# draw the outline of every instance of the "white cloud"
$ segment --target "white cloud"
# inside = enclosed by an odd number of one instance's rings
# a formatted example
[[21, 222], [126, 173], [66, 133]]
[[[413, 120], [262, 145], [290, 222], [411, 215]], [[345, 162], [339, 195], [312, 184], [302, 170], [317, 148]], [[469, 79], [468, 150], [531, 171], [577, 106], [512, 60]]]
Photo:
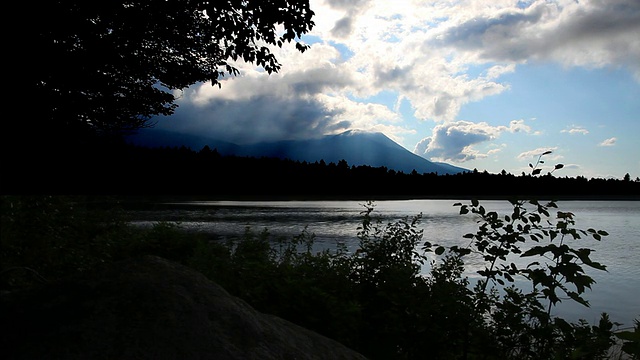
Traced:
[[598, 146], [605, 147], [610, 147], [615, 145], [617, 140], [617, 138], [615, 137], [611, 137], [613, 138], [606, 139], [599, 144]]
[[495, 140], [504, 132], [531, 132], [530, 126], [525, 125], [523, 120], [515, 120], [510, 122], [509, 126], [492, 126], [484, 122], [476, 123], [465, 121], [459, 121], [440, 124], [435, 126], [430, 137], [422, 139], [414, 148], [415, 153], [428, 159], [446, 161], [463, 162], [481, 158], [485, 158], [500, 151], [502, 149], [492, 149], [487, 151], [487, 153], [483, 153], [473, 148], [474, 145]]
[[571, 128], [567, 129], [561, 130], [561, 133], [567, 133], [572, 135], [576, 134], [580, 134], [585, 135], [589, 134], [589, 131], [586, 129], [582, 127], [578, 126], [572, 126]]
[[[466, 125], [457, 118], [462, 106], [508, 90], [510, 85], [502, 81], [504, 75], [517, 71], [517, 65], [531, 61], [559, 62], [568, 66], [603, 67], [627, 67], [640, 78], [640, 2], [636, 0], [532, 1], [522, 9], [512, 0], [471, 0], [426, 2], [417, 0], [311, 0], [316, 25], [309, 37], [314, 44], [302, 55], [291, 46], [273, 50], [282, 65], [281, 73], [268, 75], [252, 65], [240, 63], [241, 76], [222, 80], [222, 90], [208, 85], [195, 85], [183, 93], [173, 123], [179, 130], [223, 136], [230, 141], [262, 136], [266, 139], [312, 137], [352, 128], [380, 131], [395, 139], [416, 131], [402, 125], [399, 106], [376, 104], [370, 98], [384, 91], [397, 94], [397, 104], [406, 99], [417, 119], [437, 121], [441, 126], [433, 130], [429, 151], [431, 156], [462, 161], [487, 155], [473, 150], [473, 145], [494, 139], [502, 132], [537, 134], [524, 120], [514, 120], [506, 126], [490, 126], [485, 123]], [[569, 133], [587, 133], [584, 128], [565, 130]], [[438, 132], [445, 129], [452, 131], [448, 134]]]
[[580, 165], [576, 164], [564, 164], [563, 170], [580, 170], [583, 168]]
[[541, 155], [547, 152], [551, 152], [552, 153], [543, 156], [543, 160], [558, 160], [562, 158], [562, 156], [556, 154], [552, 155], [554, 151], [558, 149], [558, 147], [543, 147], [539, 148], [520, 153], [517, 157], [517, 159], [524, 160], [534, 159], [538, 159]]

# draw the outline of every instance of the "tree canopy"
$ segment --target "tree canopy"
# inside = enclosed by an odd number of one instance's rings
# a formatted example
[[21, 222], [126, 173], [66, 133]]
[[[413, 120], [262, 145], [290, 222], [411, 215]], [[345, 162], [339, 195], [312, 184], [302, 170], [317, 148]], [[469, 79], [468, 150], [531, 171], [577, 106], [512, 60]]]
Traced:
[[182, 89], [200, 81], [211, 81], [217, 85], [222, 77], [238, 75], [238, 71], [231, 61], [240, 60], [256, 64], [269, 73], [278, 71], [281, 67], [271, 49], [293, 41], [298, 50], [303, 51], [308, 47], [299, 40], [301, 36], [311, 30], [314, 25], [308, 0], [154, 0], [100, 1], [60, 0], [39, 3], [26, 11], [33, 26], [29, 33], [27, 51], [23, 53], [26, 59], [38, 59], [38, 66], [29, 68], [27, 83], [28, 91], [38, 103], [32, 118], [40, 128], [74, 133], [130, 130], [146, 126], [154, 115], [170, 115], [176, 107], [172, 90]]

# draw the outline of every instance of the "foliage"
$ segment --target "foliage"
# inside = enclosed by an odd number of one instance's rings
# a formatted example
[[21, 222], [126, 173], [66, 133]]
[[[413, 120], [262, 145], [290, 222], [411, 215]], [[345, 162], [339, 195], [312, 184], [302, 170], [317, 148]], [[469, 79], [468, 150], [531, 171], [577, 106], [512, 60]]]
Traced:
[[308, 48], [298, 39], [314, 26], [308, 0], [277, 0], [273, 1], [245, 0], [206, 1], [202, 0], [145, 0], [94, 2], [66, 0], [44, 2], [21, 10], [30, 29], [21, 40], [28, 45], [20, 56], [29, 65], [34, 58], [50, 62], [49, 66], [31, 66], [25, 73], [28, 93], [40, 102], [31, 118], [47, 131], [58, 129], [67, 132], [94, 130], [106, 131], [135, 129], [147, 125], [151, 116], [171, 114], [175, 108], [173, 90], [182, 89], [194, 83], [209, 80], [216, 84], [221, 77], [240, 73], [233, 62], [239, 60], [256, 64], [270, 73], [280, 70], [280, 65], [271, 50], [293, 40], [298, 50], [303, 51]]
[[[418, 227], [421, 215], [384, 224], [375, 214], [375, 203], [364, 203], [362, 225], [357, 230], [357, 245], [354, 250], [341, 243], [332, 250], [315, 250], [314, 235], [305, 230], [293, 238], [275, 238], [266, 230], [256, 233], [248, 227], [241, 238], [211, 239], [182, 231], [178, 224], [160, 222], [148, 230], [130, 227], [115, 201], [105, 207], [88, 198], [52, 197], [2, 197], [2, 267], [28, 267], [50, 280], [119, 259], [146, 254], [164, 256], [191, 266], [217, 282], [231, 293], [244, 299], [260, 311], [276, 315], [335, 339], [373, 359], [414, 359], [427, 357], [437, 359], [603, 359], [614, 343], [613, 324], [604, 313], [598, 324], [591, 325], [584, 321], [571, 323], [554, 315], [551, 309], [560, 301], [575, 301], [588, 306], [583, 292], [594, 284], [587, 271], [606, 269], [590, 258], [590, 251], [572, 246], [589, 238], [599, 240], [607, 235], [605, 231], [575, 229], [573, 216], [566, 212], [550, 215], [556, 202], [512, 201], [513, 211], [506, 215], [488, 211], [477, 201], [458, 205], [462, 214], [471, 214], [479, 219], [478, 231], [464, 236], [470, 242], [447, 248], [425, 241]], [[482, 279], [474, 287], [465, 276], [465, 262], [471, 255], [483, 258]], [[635, 330], [615, 334], [623, 342], [622, 351], [637, 357], [637, 320]], [[531, 286], [514, 286], [516, 279], [527, 281]], [[2, 279], [17, 280], [16, 276], [4, 273]]]
[[621, 350], [625, 353], [631, 356], [632, 359], [640, 359], [640, 320], [636, 319], [634, 323], [633, 331], [624, 331], [616, 332], [615, 335], [618, 339], [622, 341], [622, 345]]
[[13, 289], [32, 285], [37, 282], [52, 281], [77, 273], [85, 272], [106, 263], [130, 257], [151, 254], [175, 260], [181, 260], [191, 256], [195, 248], [196, 239], [186, 234], [174, 223], [158, 222], [148, 229], [137, 229], [129, 225], [127, 217], [120, 204], [118, 199], [109, 197], [65, 196], [1, 196], [0, 265], [2, 263], [0, 285], [3, 289]]
[[[4, 270], [15, 268], [11, 278], [3, 277], [2, 281], [8, 281], [10, 285], [18, 285], [22, 282], [30, 283], [35, 279], [32, 275], [37, 274], [36, 279], [55, 279], [71, 272], [82, 271], [109, 259], [113, 242], [122, 235], [124, 220], [116, 210], [110, 208], [89, 210], [93, 207], [92, 200], [83, 197], [47, 196], [2, 196], [1, 201], [1, 215], [0, 260]], [[24, 272], [18, 269], [32, 269], [31, 274], [18, 275]]]
[[[215, 245], [215, 254], [193, 265], [244, 298], [257, 308], [277, 315], [336, 339], [374, 359], [422, 358], [426, 353], [432, 358], [509, 358], [526, 359], [568, 358], [602, 359], [613, 344], [613, 324], [604, 313], [598, 325], [592, 326], [582, 320], [575, 325], [552, 315], [551, 310], [558, 301], [571, 299], [588, 306], [581, 294], [594, 283], [582, 268], [605, 269], [601, 265], [591, 260], [587, 251], [570, 247], [567, 242], [586, 234], [597, 240], [606, 235], [604, 231], [572, 229], [573, 219], [562, 212], [555, 223], [549, 219], [542, 225], [550, 206], [531, 201], [525, 204], [536, 206], [532, 211], [527, 210], [524, 202], [514, 201], [513, 213], [503, 216], [484, 211], [478, 201], [469, 205], [461, 205], [461, 213], [472, 212], [480, 217], [479, 232], [465, 237], [474, 239], [468, 247], [445, 248], [422, 240], [422, 231], [416, 228], [421, 216], [385, 224], [373, 218], [374, 203], [365, 204], [362, 226], [358, 230], [358, 247], [353, 253], [338, 245], [336, 252], [311, 253], [313, 237], [305, 232], [290, 242], [283, 239], [269, 241], [267, 231], [257, 235], [248, 233], [237, 244]], [[486, 265], [479, 273], [485, 278], [472, 289], [464, 275], [464, 258], [473, 253], [482, 255]], [[521, 267], [513, 263], [503, 264], [513, 254], [523, 259], [538, 258], [539, 264]], [[529, 293], [510, 285], [516, 276], [526, 279], [533, 285]], [[442, 255], [432, 262], [429, 274], [420, 272], [430, 252]], [[525, 241], [540, 243], [544, 239], [551, 244], [533, 246], [525, 250]], [[196, 259], [207, 252], [197, 251]]]

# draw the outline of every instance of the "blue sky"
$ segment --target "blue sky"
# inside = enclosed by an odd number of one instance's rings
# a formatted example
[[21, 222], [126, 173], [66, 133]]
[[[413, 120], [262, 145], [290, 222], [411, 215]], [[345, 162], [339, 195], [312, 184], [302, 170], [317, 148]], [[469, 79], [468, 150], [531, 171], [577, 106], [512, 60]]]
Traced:
[[545, 165], [565, 164], [558, 176], [620, 177], [629, 172], [633, 178], [640, 176], [640, 0], [544, 1], [465, 0], [446, 1], [311, 0], [316, 26], [303, 40], [313, 46], [301, 55], [292, 45], [273, 50], [283, 67], [279, 73], [270, 75], [250, 64], [236, 64], [242, 70], [240, 76], [223, 80], [221, 89], [207, 84], [197, 84], [179, 93], [178, 110], [171, 117], [158, 119], [158, 128], [207, 136], [239, 143], [316, 137], [356, 129], [382, 132], [409, 150], [430, 160], [447, 162], [464, 168], [519, 174], [545, 150], [552, 150]]

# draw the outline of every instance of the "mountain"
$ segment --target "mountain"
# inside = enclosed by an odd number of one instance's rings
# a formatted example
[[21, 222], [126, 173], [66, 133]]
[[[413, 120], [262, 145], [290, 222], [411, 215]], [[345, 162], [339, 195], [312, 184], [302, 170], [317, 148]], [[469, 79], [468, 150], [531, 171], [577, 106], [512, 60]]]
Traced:
[[323, 160], [327, 163], [337, 163], [341, 160], [345, 160], [349, 165], [367, 165], [373, 167], [384, 167], [398, 171], [409, 173], [415, 169], [418, 173], [454, 174], [469, 170], [448, 164], [432, 162], [412, 153], [383, 134], [352, 130], [336, 135], [330, 135], [315, 139], [278, 141], [274, 142], [263, 142], [246, 145], [238, 145], [227, 142], [196, 136], [182, 134], [178, 135], [168, 132], [154, 129], [153, 131], [131, 137], [132, 142], [138, 145], [153, 147], [164, 146], [185, 146], [198, 150], [207, 145], [212, 149], [217, 149], [220, 154], [241, 156], [287, 158], [291, 160], [313, 162]]
[[212, 149], [216, 148], [221, 155], [232, 155], [239, 152], [240, 146], [236, 144], [207, 137], [180, 133], [153, 128], [140, 130], [138, 133], [128, 137], [129, 142], [136, 145], [153, 148], [164, 147], [179, 147], [184, 146], [197, 151], [201, 149], [206, 145]]

